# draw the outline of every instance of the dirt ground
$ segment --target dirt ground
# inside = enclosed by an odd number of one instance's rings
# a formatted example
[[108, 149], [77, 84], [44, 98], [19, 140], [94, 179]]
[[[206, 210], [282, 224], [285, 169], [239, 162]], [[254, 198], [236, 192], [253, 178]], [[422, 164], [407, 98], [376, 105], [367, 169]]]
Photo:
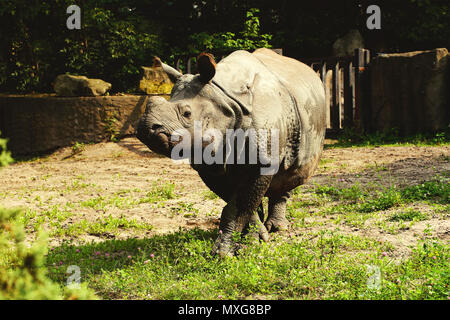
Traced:
[[[130, 136], [117, 143], [109, 142], [92, 145], [84, 145], [78, 148], [63, 148], [47, 157], [14, 164], [0, 171], [0, 205], [6, 207], [22, 207], [40, 212], [51, 208], [56, 205], [62, 206], [71, 204], [73, 214], [61, 224], [66, 227], [81, 220], [93, 221], [102, 215], [121, 216], [151, 225], [151, 230], [124, 230], [112, 235], [101, 235], [83, 234], [71, 239], [100, 241], [106, 237], [122, 238], [131, 237], [148, 237], [152, 235], [175, 231], [181, 228], [215, 228], [218, 224], [221, 210], [224, 205], [222, 200], [208, 196], [208, 190], [195, 171], [186, 164], [180, 164], [154, 154], [134, 138]], [[394, 184], [398, 186], [412, 185], [430, 179], [437, 174], [448, 173], [450, 169], [450, 146], [435, 147], [398, 146], [394, 147], [352, 148], [325, 149], [320, 166], [308, 184], [330, 184], [348, 187], [356, 183], [363, 185], [378, 183], [387, 186]], [[433, 217], [428, 220], [419, 222], [409, 229], [396, 234], [390, 234], [376, 228], [356, 228], [343, 224], [338, 225], [340, 232], [356, 234], [391, 242], [403, 252], [417, 241], [417, 235], [430, 225], [433, 234], [446, 241], [450, 240], [450, 226], [448, 213], [443, 217]], [[174, 183], [177, 197], [158, 204], [146, 203], [126, 207], [114, 206], [101, 209], [88, 208], [77, 205], [86, 200], [98, 197], [108, 197], [122, 194], [131, 199], [139, 199], [154, 185], [168, 184]], [[313, 226], [304, 230], [296, 229], [295, 234], [309, 229], [337, 227], [331, 219], [321, 217], [323, 223], [319, 226]], [[56, 243], [62, 240], [58, 237], [50, 237], [50, 243]], [[177, 210], [181, 205], [189, 211]]]

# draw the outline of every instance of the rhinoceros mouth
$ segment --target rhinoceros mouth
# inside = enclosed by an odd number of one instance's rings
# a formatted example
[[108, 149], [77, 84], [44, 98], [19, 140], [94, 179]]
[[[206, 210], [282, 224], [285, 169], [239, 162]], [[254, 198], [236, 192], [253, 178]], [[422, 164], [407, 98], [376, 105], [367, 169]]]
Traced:
[[164, 131], [160, 130], [156, 132], [151, 133], [141, 128], [136, 131], [136, 137], [150, 149], [156, 153], [169, 157], [170, 157], [172, 150], [176, 143], [171, 141], [169, 132]]

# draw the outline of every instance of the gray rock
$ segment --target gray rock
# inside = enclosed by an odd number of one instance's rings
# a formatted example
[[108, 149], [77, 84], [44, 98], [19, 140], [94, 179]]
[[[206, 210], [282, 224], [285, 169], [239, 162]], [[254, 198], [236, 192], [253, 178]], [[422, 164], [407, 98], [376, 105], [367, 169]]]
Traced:
[[166, 72], [165, 72], [161, 66], [147, 67], [142, 67], [142, 77], [139, 83], [139, 89], [143, 92], [147, 94], [170, 94], [173, 84]]
[[65, 74], [57, 76], [54, 82], [54, 90], [58, 96], [98, 96], [106, 94], [111, 88], [111, 84], [100, 79], [90, 79], [84, 76], [77, 76]]
[[335, 41], [333, 45], [333, 55], [338, 56], [348, 56], [353, 55], [355, 49], [360, 48], [364, 48], [364, 40], [362, 36], [359, 31], [355, 29], [351, 29], [347, 34], [340, 38]]

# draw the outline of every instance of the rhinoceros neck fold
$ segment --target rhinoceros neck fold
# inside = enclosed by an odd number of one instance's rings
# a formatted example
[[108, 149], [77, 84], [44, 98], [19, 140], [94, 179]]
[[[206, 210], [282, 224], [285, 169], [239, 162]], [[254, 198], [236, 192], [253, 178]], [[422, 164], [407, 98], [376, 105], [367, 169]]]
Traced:
[[241, 101], [231, 94], [219, 84], [215, 81], [213, 80], [210, 82], [229, 98], [235, 102], [239, 107], [239, 111], [234, 108], [236, 120], [235, 121], [235, 129], [240, 128], [243, 120], [243, 116], [245, 115], [249, 115], [248, 109]]
[[231, 94], [218, 83], [216, 81], [212, 80], [212, 83], [216, 86], [226, 95], [237, 103], [241, 109], [241, 110], [244, 115], [250, 115], [249, 108], [243, 104], [241, 101]]

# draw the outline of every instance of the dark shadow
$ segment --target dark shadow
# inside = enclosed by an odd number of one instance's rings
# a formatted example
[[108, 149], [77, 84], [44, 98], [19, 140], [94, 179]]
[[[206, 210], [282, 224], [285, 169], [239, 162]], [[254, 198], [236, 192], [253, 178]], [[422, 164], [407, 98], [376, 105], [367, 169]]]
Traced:
[[[123, 139], [116, 143], [122, 147], [140, 156], [150, 158], [164, 158], [166, 157], [153, 152], [146, 146], [138, 140], [136, 139], [130, 140], [132, 139], [123, 140]], [[135, 135], [127, 135], [122, 137], [123, 138], [128, 137], [126, 138], [135, 137]]]
[[145, 110], [145, 103], [147, 99], [150, 96], [146, 95], [141, 95], [135, 107], [131, 113], [127, 118], [127, 119], [123, 125], [119, 132], [124, 135], [126, 131], [127, 132], [130, 127], [133, 127], [135, 130], [134, 126], [143, 114], [144, 114]]
[[[160, 235], [156, 235], [149, 238], [141, 239], [131, 238], [123, 240], [106, 240], [101, 242], [78, 245], [74, 245], [63, 242], [59, 247], [49, 248], [49, 252], [47, 256], [46, 263], [49, 270], [49, 276], [53, 279], [62, 283], [66, 282], [67, 276], [66, 271], [68, 266], [75, 265], [79, 267], [84, 276], [89, 275], [101, 274], [104, 271], [110, 271], [127, 267], [133, 264], [153, 259], [162, 259], [171, 264], [176, 264], [180, 257], [179, 254], [185, 244], [194, 241], [205, 241], [212, 244], [218, 234], [218, 230], [204, 230], [196, 228], [191, 230], [181, 230], [168, 234]], [[209, 255], [210, 248], [208, 247], [204, 254]]]

